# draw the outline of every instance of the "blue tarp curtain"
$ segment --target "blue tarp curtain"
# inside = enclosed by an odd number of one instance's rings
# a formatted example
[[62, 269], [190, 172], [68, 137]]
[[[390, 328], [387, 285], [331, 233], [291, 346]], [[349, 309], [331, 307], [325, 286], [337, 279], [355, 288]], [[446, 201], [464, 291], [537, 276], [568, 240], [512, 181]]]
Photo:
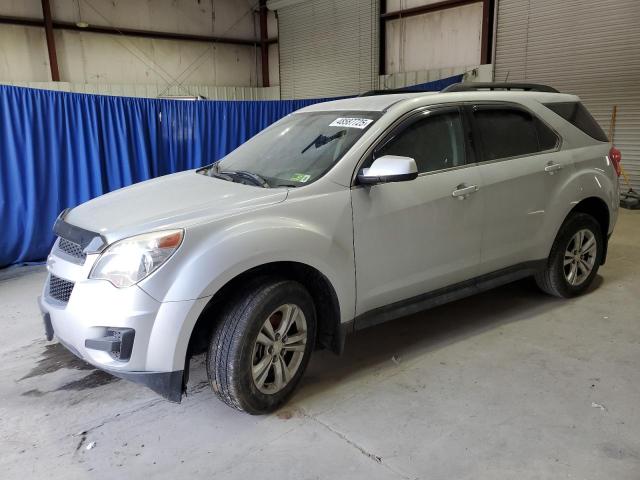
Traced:
[[[275, 121], [295, 110], [326, 99], [263, 101], [178, 101], [79, 94], [0, 85], [0, 268], [11, 264], [42, 260], [47, 256], [54, 239], [51, 228], [60, 211], [116, 189], [151, 178], [212, 163]], [[434, 90], [442, 88], [441, 84], [432, 86]]]

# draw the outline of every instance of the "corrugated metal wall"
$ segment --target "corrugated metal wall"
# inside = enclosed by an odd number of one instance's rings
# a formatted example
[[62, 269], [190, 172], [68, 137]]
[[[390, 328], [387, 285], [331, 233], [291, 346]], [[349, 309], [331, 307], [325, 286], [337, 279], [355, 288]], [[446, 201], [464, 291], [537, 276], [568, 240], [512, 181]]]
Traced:
[[279, 31], [281, 95], [283, 99], [339, 96], [357, 94], [377, 87], [378, 75], [378, 0], [314, 0], [283, 7], [278, 10]]
[[613, 104], [619, 106], [615, 134], [615, 143], [622, 151], [624, 168], [632, 179], [633, 187], [640, 190], [640, 0], [592, 0], [570, 1], [544, 0], [499, 0], [498, 10], [495, 73], [495, 81], [526, 81], [550, 84], [562, 92], [578, 94], [603, 128], [608, 132]]

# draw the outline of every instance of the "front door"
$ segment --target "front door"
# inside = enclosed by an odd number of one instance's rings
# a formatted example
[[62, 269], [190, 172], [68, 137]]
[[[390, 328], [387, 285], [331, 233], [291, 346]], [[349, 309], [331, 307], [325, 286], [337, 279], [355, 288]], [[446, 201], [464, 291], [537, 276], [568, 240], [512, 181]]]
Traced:
[[414, 158], [420, 175], [412, 181], [352, 187], [352, 195], [357, 292], [357, 315], [434, 290], [472, 278], [476, 275], [479, 264], [483, 215], [482, 186], [477, 166], [468, 161], [467, 137], [460, 110], [456, 107], [422, 110], [411, 116], [379, 143], [371, 157], [362, 167], [368, 167], [374, 159], [384, 155], [399, 155]]

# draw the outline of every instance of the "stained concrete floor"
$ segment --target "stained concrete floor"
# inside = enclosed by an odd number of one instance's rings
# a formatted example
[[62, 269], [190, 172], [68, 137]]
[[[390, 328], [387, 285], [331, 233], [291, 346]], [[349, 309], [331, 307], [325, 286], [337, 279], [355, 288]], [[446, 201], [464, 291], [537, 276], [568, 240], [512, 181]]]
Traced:
[[141, 478], [250, 478], [311, 479], [319, 478], [380, 479], [535, 479], [539, 478], [640, 479], [640, 212], [623, 211], [610, 247], [609, 259], [589, 294], [566, 302], [543, 295], [527, 280], [365, 331], [349, 338], [343, 358], [323, 351], [315, 354], [299, 391], [285, 408], [270, 416], [253, 417], [236, 412], [216, 400], [208, 388], [201, 357], [195, 361], [189, 393], [180, 405], [166, 402], [144, 388], [97, 371], [72, 356], [55, 342], [45, 342], [35, 300], [46, 275], [42, 267], [25, 267], [0, 273], [0, 323], [3, 331], [0, 354], [0, 478]]

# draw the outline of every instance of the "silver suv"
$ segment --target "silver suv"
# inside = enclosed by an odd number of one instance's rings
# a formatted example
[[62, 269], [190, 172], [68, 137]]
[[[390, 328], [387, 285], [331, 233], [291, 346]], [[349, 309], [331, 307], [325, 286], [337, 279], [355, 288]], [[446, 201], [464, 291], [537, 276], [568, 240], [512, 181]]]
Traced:
[[619, 154], [577, 98], [540, 85], [458, 85], [438, 93], [401, 93], [365, 96], [316, 104], [286, 116], [211, 166], [150, 180], [102, 196], [62, 213], [53, 228], [58, 237], [47, 262], [49, 274], [40, 299], [48, 339], [55, 337], [77, 356], [114, 375], [142, 383], [171, 400], [179, 402], [187, 382], [190, 357], [204, 351], [210, 385], [217, 396], [232, 407], [254, 414], [271, 411], [281, 405], [296, 387], [315, 348], [342, 351], [346, 334], [531, 275], [543, 291], [564, 298], [585, 292], [605, 259], [608, 240], [617, 218]]

